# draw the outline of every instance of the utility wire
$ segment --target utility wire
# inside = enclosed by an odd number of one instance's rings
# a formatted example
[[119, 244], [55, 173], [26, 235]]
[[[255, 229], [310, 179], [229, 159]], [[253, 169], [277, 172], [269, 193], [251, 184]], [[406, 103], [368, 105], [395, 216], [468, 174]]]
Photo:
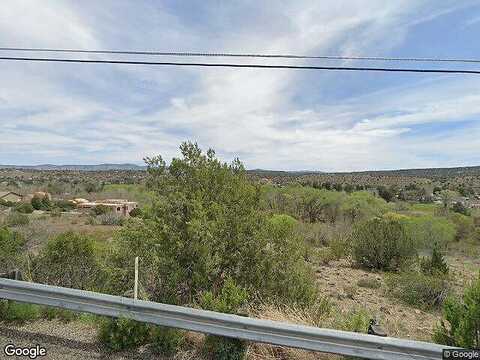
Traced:
[[365, 71], [388, 72], [430, 73], [459, 74], [480, 74], [480, 70], [443, 69], [398, 68], [357, 67], [320, 66], [306, 66], [284, 65], [241, 64], [227, 63], [206, 63], [162, 62], [136, 61], [114, 60], [94, 60], [76, 59], [54, 58], [11, 57], [0, 57], [0, 60], [10, 61], [41, 62], [53, 62], [76, 63], [99, 64], [145, 65], [168, 66], [210, 67], [246, 68], [273, 69], [325, 70], [346, 71]]
[[240, 53], [218, 53], [196, 52], [167, 52], [145, 51], [129, 51], [107, 50], [89, 50], [67, 49], [35, 48], [22, 48], [0, 47], [0, 51], [36, 52], [78, 53], [93, 54], [113, 54], [136, 55], [172, 56], [193, 57], [232, 57], [263, 58], [275, 58], [298, 59], [316, 59], [339, 60], [356, 60], [379, 61], [398, 61], [421, 62], [445, 62], [468, 63], [480, 63], [480, 59], [439, 58], [404, 57], [406, 58], [398, 57], [348, 56], [312, 56], [304, 55], [282, 54], [256, 54], [248, 53], [244, 54]]

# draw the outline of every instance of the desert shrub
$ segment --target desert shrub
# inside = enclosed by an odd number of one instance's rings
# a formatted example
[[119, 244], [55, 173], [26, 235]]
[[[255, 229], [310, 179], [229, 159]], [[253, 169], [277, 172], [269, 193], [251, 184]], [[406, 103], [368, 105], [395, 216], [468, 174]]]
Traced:
[[155, 326], [151, 331], [151, 336], [150, 340], [152, 347], [153, 352], [162, 355], [167, 356], [171, 356], [175, 354], [179, 348], [183, 345], [185, 341], [185, 337], [183, 332], [177, 329], [167, 328], [168, 327]]
[[32, 205], [30, 203], [26, 203], [22, 202], [23, 203], [16, 204], [14, 208], [16, 212], [24, 214], [29, 214], [33, 213], [34, 209]]
[[341, 205], [341, 210], [344, 216], [344, 218], [352, 222], [362, 221], [376, 216], [380, 216], [388, 210], [387, 203], [382, 199], [376, 197], [372, 194], [366, 191], [352, 192]]
[[40, 309], [40, 317], [48, 320], [52, 320], [57, 319], [65, 323], [67, 323], [75, 320], [79, 318], [79, 314], [69, 310], [59, 308], [49, 307], [45, 306]]
[[121, 215], [111, 212], [107, 213], [105, 213], [98, 216], [97, 217], [96, 221], [102, 225], [121, 226], [125, 223], [125, 218]]
[[32, 265], [33, 278], [37, 282], [66, 287], [81, 289], [96, 289], [103, 274], [97, 256], [97, 248], [93, 239], [87, 236], [72, 232], [68, 232], [59, 235], [49, 240], [46, 245], [33, 260]]
[[[440, 325], [434, 330], [433, 340], [437, 343], [471, 349], [480, 347], [480, 276], [472, 285], [465, 289], [462, 301], [452, 297], [446, 300], [443, 307], [443, 319]], [[448, 322], [448, 325], [444, 322]]]
[[396, 270], [404, 263], [413, 257], [416, 253], [416, 249], [412, 240], [405, 228], [404, 223], [399, 220], [386, 218], [374, 218], [354, 227], [352, 235], [352, 255], [355, 262], [361, 266], [369, 269], [390, 270]]
[[303, 243], [295, 234], [297, 223], [293, 218], [286, 216], [271, 216], [261, 209], [259, 204], [260, 188], [250, 181], [242, 164], [237, 159], [231, 164], [224, 164], [216, 158], [213, 150], [203, 153], [196, 144], [182, 143], [181, 148], [182, 158], [174, 158], [168, 167], [161, 157], [147, 159], [148, 171], [147, 188], [153, 195], [152, 205], [143, 219], [130, 219], [116, 235], [112, 245], [112, 255], [108, 262], [110, 277], [109, 285], [111, 293], [121, 293], [133, 287], [132, 278], [133, 258], [138, 255], [142, 260], [141, 284], [151, 300], [177, 304], [192, 303], [201, 294], [208, 291], [214, 292], [229, 278], [255, 298], [305, 304], [313, 302], [317, 295], [313, 271], [303, 258], [305, 253]]
[[91, 213], [96, 216], [111, 213], [113, 212], [112, 208], [108, 206], [100, 204], [96, 206], [91, 209]]
[[132, 217], [141, 217], [142, 213], [142, 210], [138, 207], [137, 207], [133, 209], [129, 212], [129, 215]]
[[357, 281], [357, 286], [367, 288], [373, 289], [377, 289], [381, 287], [381, 282], [373, 278], [363, 278]]
[[107, 347], [111, 351], [117, 351], [134, 348], [142, 345], [148, 342], [150, 331], [150, 326], [130, 319], [125, 318], [115, 319], [108, 318], [104, 319], [101, 319], [99, 323], [98, 335], [99, 341]]
[[204, 346], [204, 351], [207, 355], [217, 360], [243, 360], [246, 356], [247, 346], [245, 342], [239, 339], [233, 338], [229, 338], [217, 336], [207, 335], [205, 339]]
[[73, 209], [74, 207], [74, 205], [70, 202], [67, 200], [57, 200], [54, 202], [54, 206], [62, 211], [68, 211]]
[[331, 241], [329, 242], [329, 246], [335, 260], [338, 260], [347, 256], [350, 252], [350, 246], [351, 248], [350, 240], [348, 236], [343, 236], [340, 234], [334, 237], [333, 237]]
[[19, 213], [15, 211], [13, 211], [8, 214], [5, 220], [5, 223], [9, 226], [13, 227], [18, 226], [25, 225], [29, 224], [30, 220], [28, 216], [22, 213]]
[[315, 261], [323, 265], [329, 265], [330, 263], [331, 262], [335, 260], [335, 255], [330, 247], [323, 247], [321, 248], [315, 249], [311, 249], [311, 252], [313, 252]]
[[367, 332], [371, 315], [366, 309], [361, 308], [359, 309], [355, 309], [343, 314], [336, 319], [335, 327], [345, 331], [365, 333]]
[[39, 306], [31, 304], [17, 302], [5, 300], [0, 300], [0, 321], [24, 323], [24, 322], [31, 321], [38, 319], [40, 313]]
[[474, 230], [474, 223], [472, 217], [466, 216], [459, 213], [449, 213], [449, 219], [455, 224], [456, 228], [456, 232], [455, 239], [458, 241], [463, 240], [467, 238], [471, 235]]
[[12, 231], [7, 228], [0, 228], [0, 272], [6, 272], [16, 268], [20, 264], [21, 260], [21, 252], [25, 244], [25, 240], [23, 236], [16, 232]]
[[443, 217], [437, 217], [429, 215], [417, 217], [406, 218], [405, 222], [407, 230], [414, 241], [417, 248], [432, 249], [438, 247], [443, 250], [448, 244], [454, 240], [457, 232], [455, 224], [448, 219]]
[[420, 272], [412, 271], [408, 271], [395, 275], [391, 275], [387, 277], [386, 281], [389, 291], [389, 295], [396, 299], [399, 299], [407, 304], [420, 308], [426, 308], [426, 309], [442, 305], [448, 294], [449, 286], [447, 278], [438, 274], [434, 275], [426, 275]]
[[446, 274], [450, 271], [448, 265], [438, 247], [434, 247], [434, 248], [430, 257], [424, 257], [420, 259], [420, 265], [421, 271], [425, 274], [430, 275], [434, 275], [438, 273], [441, 274]]
[[[246, 302], [248, 294], [246, 290], [236, 285], [233, 279], [230, 278], [226, 280], [224, 285], [217, 295], [210, 292], [204, 293], [200, 302], [201, 307], [208, 310], [226, 313], [237, 313]], [[206, 335], [204, 343], [204, 351], [217, 359], [233, 360], [245, 358], [247, 347], [247, 343], [242, 340], [211, 335]]]
[[53, 205], [50, 199], [47, 195], [43, 196], [35, 196], [31, 199], [31, 203], [32, 207], [36, 210], [43, 210], [47, 211], [52, 209]]

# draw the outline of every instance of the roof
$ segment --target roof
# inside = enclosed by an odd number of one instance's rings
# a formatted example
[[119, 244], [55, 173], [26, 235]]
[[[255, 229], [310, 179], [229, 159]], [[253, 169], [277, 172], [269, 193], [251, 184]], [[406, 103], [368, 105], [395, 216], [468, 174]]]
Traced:
[[10, 194], [11, 194], [15, 195], [19, 197], [24, 197], [20, 194], [16, 193], [12, 191], [0, 191], [0, 198], [2, 198]]

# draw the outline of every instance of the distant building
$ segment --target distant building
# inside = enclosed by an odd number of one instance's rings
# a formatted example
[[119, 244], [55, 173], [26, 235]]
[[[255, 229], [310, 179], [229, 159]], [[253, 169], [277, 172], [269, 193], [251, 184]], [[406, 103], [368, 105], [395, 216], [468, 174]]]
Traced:
[[104, 206], [109, 208], [115, 213], [119, 215], [125, 216], [129, 216], [130, 212], [134, 209], [138, 207], [138, 205], [136, 202], [130, 201], [123, 199], [111, 199], [99, 200], [91, 202], [85, 199], [75, 199], [71, 201], [74, 203], [78, 209], [92, 209], [98, 206]]
[[0, 200], [8, 201], [11, 202], [15, 203], [19, 202], [23, 200], [23, 196], [22, 195], [11, 191], [6, 191], [8, 192], [0, 192]]

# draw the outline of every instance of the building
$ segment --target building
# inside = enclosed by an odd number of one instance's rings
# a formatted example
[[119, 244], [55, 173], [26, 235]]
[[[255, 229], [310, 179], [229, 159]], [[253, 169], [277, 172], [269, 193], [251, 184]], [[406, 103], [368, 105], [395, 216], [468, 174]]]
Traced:
[[[78, 209], [92, 209], [98, 206], [102, 206], [110, 208], [113, 212], [119, 215], [125, 216], [129, 216], [130, 212], [134, 209], [138, 207], [138, 205], [136, 202], [130, 201], [123, 199], [111, 199], [99, 200], [91, 202], [87, 200], [83, 199], [75, 199], [73, 201]], [[75, 201], [80, 200], [82, 201]]]
[[23, 196], [20, 194], [10, 191], [3, 191], [5, 192], [0, 192], [0, 200], [16, 203], [21, 201], [23, 200]]

